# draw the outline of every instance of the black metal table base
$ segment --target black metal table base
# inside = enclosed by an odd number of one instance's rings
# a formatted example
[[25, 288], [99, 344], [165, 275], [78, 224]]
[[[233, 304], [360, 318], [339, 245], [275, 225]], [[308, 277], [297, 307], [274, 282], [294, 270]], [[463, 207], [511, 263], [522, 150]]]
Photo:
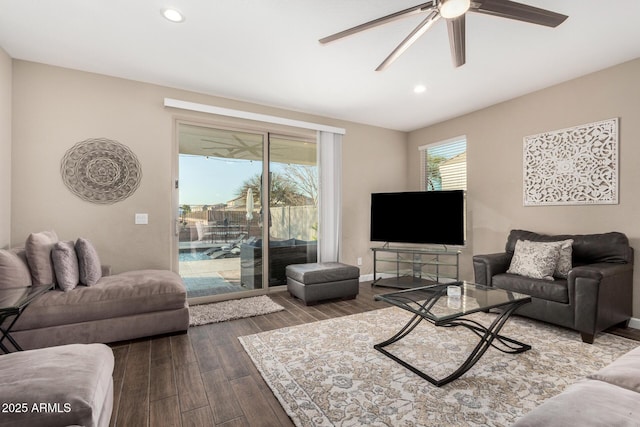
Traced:
[[489, 348], [493, 347], [504, 353], [516, 354], [529, 350], [532, 346], [498, 334], [513, 312], [522, 305], [530, 301], [522, 301], [505, 307], [488, 328], [479, 323], [462, 317], [443, 322], [435, 322], [435, 326], [449, 327], [463, 326], [475, 333], [481, 339], [464, 362], [451, 374], [441, 379], [436, 379], [430, 376], [386, 350], [385, 347], [397, 342], [408, 335], [426, 318], [416, 313], [409, 322], [397, 333], [389, 339], [381, 343], [374, 345], [374, 348], [431, 383], [439, 387], [457, 379], [473, 367]]
[[7, 318], [11, 317], [11, 315], [7, 316], [2, 316], [0, 319], [0, 349], [6, 354], [10, 353], [10, 350], [2, 343], [6, 339], [9, 341], [16, 351], [22, 351], [22, 349], [10, 334], [11, 329], [18, 319], [21, 313], [16, 314], [7, 328], [2, 327], [2, 325]]

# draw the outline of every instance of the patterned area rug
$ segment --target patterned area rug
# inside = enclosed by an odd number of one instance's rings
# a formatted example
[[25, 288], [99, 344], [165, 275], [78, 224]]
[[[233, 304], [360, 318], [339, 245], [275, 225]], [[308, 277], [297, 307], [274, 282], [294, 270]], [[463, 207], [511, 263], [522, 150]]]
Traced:
[[264, 296], [253, 297], [208, 304], [195, 305], [189, 307], [190, 321], [190, 326], [195, 326], [261, 315], [284, 310], [282, 306], [274, 302], [268, 296]]
[[[409, 319], [408, 313], [396, 307], [369, 312], [240, 337], [240, 341], [294, 423], [299, 426], [506, 426], [579, 379], [599, 369], [638, 345], [638, 342], [608, 334], [600, 334], [593, 345], [583, 344], [578, 333], [520, 317], [512, 317], [502, 330], [502, 334], [532, 345], [532, 350], [510, 356], [491, 347], [473, 368], [460, 378], [440, 388], [434, 386], [374, 349], [373, 345], [393, 336]], [[466, 328], [437, 328], [423, 321], [410, 335], [386, 349], [438, 378], [453, 371], [466, 357], [478, 339]], [[470, 317], [486, 325], [496, 316], [489, 313], [478, 313]]]

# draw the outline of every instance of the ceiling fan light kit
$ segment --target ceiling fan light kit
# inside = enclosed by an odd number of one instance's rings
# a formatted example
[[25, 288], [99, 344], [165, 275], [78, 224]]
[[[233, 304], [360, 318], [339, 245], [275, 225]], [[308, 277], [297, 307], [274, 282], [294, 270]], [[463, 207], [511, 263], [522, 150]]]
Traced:
[[465, 19], [467, 11], [551, 27], [556, 27], [566, 20], [568, 16], [547, 10], [508, 0], [432, 0], [425, 3], [387, 15], [320, 39], [320, 43], [325, 44], [387, 23], [395, 20], [422, 13], [429, 14], [394, 50], [375, 70], [382, 71], [390, 65], [432, 26], [442, 17], [446, 20], [453, 64], [456, 68], [466, 63], [465, 28]]
[[446, 19], [451, 19], [456, 18], [462, 15], [467, 12], [471, 4], [471, 0], [442, 0], [439, 6], [439, 11], [441, 16]]

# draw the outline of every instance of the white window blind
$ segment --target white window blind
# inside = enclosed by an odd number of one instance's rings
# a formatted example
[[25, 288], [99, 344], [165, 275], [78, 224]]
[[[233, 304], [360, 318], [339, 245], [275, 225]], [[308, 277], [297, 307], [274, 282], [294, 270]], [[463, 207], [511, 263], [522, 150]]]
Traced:
[[440, 142], [419, 147], [419, 151], [421, 158], [421, 190], [426, 191], [449, 190], [466, 190], [467, 186], [466, 149], [466, 136], [460, 137]]

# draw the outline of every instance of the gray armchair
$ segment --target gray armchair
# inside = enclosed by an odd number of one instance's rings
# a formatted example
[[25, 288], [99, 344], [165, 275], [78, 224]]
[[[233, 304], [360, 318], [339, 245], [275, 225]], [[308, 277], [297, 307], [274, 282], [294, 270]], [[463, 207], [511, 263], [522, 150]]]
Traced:
[[[584, 342], [593, 343], [596, 334], [614, 325], [628, 326], [632, 313], [633, 267], [633, 251], [626, 236], [618, 232], [584, 235], [544, 235], [522, 230], [512, 230], [508, 237], [505, 252], [485, 255], [474, 255], [473, 260], [476, 283], [531, 295], [533, 303], [522, 306], [516, 313], [528, 317], [544, 321], [579, 331]], [[518, 240], [545, 242], [558, 241], [573, 238], [572, 253], [572, 267], [566, 279], [558, 278], [552, 280], [536, 279], [507, 273]]]

